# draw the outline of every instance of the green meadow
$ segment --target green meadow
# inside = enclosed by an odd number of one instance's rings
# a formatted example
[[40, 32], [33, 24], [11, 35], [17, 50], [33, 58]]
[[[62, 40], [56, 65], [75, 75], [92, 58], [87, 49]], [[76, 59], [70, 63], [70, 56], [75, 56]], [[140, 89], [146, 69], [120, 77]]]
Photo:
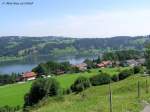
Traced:
[[[98, 86], [92, 87], [78, 94], [74, 94], [74, 93], [67, 95], [64, 96], [60, 98], [49, 98], [47, 99], [43, 102], [41, 102], [30, 111], [37, 112], [109, 112], [109, 92], [108, 85], [104, 85], [102, 86]], [[150, 102], [150, 94], [146, 94], [146, 78], [148, 81], [148, 89], [150, 89], [150, 78], [148, 77], [143, 77], [140, 75], [134, 75], [124, 80], [117, 82], [111, 84], [112, 92], [112, 104], [113, 112], [138, 112], [143, 109], [144, 105], [145, 105], [144, 101]], [[32, 82], [31, 80], [30, 82], [6, 85], [7, 86], [0, 86], [0, 106], [6, 106], [4, 105], [15, 106], [23, 106], [24, 102], [24, 96], [29, 90], [31, 86]], [[91, 72], [87, 72], [71, 74], [67, 74], [55, 77], [59, 82], [62, 88], [66, 89], [67, 88], [74, 82], [74, 80], [80, 76], [83, 76], [90, 77], [99, 73], [99, 70], [101, 70], [112, 75], [118, 74], [120, 70], [127, 69], [129, 68], [105, 68], [103, 69], [92, 69]], [[137, 82], [140, 81], [140, 98], [136, 97], [138, 96], [137, 90]]]
[[[0, 86], [0, 106], [6, 106], [4, 105], [14, 106], [18, 106], [16, 105], [22, 106], [24, 102], [24, 98], [25, 92], [26, 94], [29, 90], [32, 83], [33, 82], [25, 82], [27, 83], [13, 84], [12, 84], [4, 86]], [[90, 76], [98, 74], [100, 69], [96, 69], [92, 69], [90, 73], [86, 72], [81, 73], [67, 74], [55, 77], [59, 82], [62, 88], [66, 89], [67, 88], [73, 83], [76, 78], [82, 75], [83, 76], [90, 77]], [[101, 69], [104, 72], [108, 73], [112, 75], [117, 74], [119, 70], [118, 68], [103, 68], [105, 69]], [[120, 68], [123, 69], [127, 69], [125, 68]]]

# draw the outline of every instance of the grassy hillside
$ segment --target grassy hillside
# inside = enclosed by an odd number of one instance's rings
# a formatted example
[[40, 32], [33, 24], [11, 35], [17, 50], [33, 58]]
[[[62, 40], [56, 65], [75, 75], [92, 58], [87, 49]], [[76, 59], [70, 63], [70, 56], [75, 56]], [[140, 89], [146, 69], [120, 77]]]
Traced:
[[[25, 93], [27, 93], [28, 92], [30, 87], [32, 83], [33, 82], [26, 82], [28, 83], [19, 84], [15, 84], [3, 86], [0, 86], [0, 107], [6, 105], [12, 106], [16, 106], [18, 105], [22, 106], [24, 102], [24, 97]], [[68, 74], [56, 77], [56, 79], [61, 83], [59, 84], [63, 87], [61, 88], [67, 88], [73, 83], [76, 78], [82, 75], [88, 77], [93, 76], [91, 75], [95, 75], [99, 73], [99, 69], [92, 69], [90, 73], [86, 72], [84, 73], [72, 74]], [[119, 70], [118, 68], [106, 68], [101, 70], [104, 72], [106, 72], [112, 75], [117, 74]], [[123, 69], [127, 69], [125, 68], [120, 68]]]
[[[79, 94], [73, 94], [64, 96], [61, 100], [56, 98], [50, 99], [49, 99], [43, 104], [39, 104], [33, 112], [109, 112], [109, 106], [108, 85], [106, 85], [102, 86], [92, 87], [83, 92]], [[139, 112], [143, 107], [142, 108], [143, 103], [140, 101], [148, 100], [149, 97], [150, 99], [150, 94], [146, 94], [145, 89], [145, 83], [146, 77], [134, 76], [132, 76], [125, 80], [115, 83], [111, 84], [113, 96], [113, 112]], [[141, 94], [141, 98], [139, 100], [137, 97], [137, 81], [140, 81]], [[150, 87], [150, 79], [148, 78], [148, 83]]]

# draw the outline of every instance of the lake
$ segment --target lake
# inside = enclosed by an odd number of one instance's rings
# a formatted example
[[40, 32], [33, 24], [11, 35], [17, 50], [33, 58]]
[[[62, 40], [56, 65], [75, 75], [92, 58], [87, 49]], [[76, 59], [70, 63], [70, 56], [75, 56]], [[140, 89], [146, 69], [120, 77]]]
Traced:
[[[35, 60], [35, 57], [32, 61], [32, 59], [28, 60], [22, 60], [18, 62], [19, 61], [10, 62], [6, 62], [2, 64], [0, 64], [0, 74], [10, 74], [14, 72], [15, 73], [20, 73], [30, 71], [39, 64], [39, 63], [48, 61], [47, 58], [41, 60], [42, 59], [36, 59], [37, 61], [35, 61]], [[77, 57], [79, 58], [73, 57], [62, 57], [64, 58], [56, 59], [50, 59], [49, 57], [49, 60], [54, 60], [59, 62], [68, 61], [72, 64], [77, 64], [82, 63], [86, 58], [90, 59], [88, 58], [92, 59], [92, 57]]]

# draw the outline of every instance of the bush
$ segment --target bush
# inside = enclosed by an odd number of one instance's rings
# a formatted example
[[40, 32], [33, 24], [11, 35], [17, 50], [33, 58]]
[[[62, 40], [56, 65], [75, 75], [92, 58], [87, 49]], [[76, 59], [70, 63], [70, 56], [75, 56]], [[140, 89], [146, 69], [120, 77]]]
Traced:
[[74, 84], [71, 85], [71, 88], [72, 92], [77, 92], [77, 93], [82, 91], [91, 86], [91, 84], [88, 78], [81, 76], [75, 80]]
[[46, 95], [49, 96], [55, 96], [59, 95], [60, 91], [60, 86], [58, 82], [57, 83], [56, 79], [51, 78], [47, 79], [47, 81], [45, 83], [44, 88], [46, 92]]
[[18, 112], [16, 111], [20, 112], [18, 111], [21, 110], [20, 106], [13, 107], [7, 106], [3, 106], [5, 107], [0, 107], [0, 112]]
[[112, 81], [116, 82], [119, 81], [119, 76], [118, 75], [114, 75], [111, 77]]
[[130, 70], [124, 70], [119, 73], [119, 80], [122, 80], [134, 74], [133, 69], [128, 69]]
[[99, 70], [100, 74], [102, 71], [103, 70]]
[[93, 86], [95, 86], [104, 84], [108, 84], [111, 80], [111, 79], [110, 75], [109, 75], [105, 73], [101, 73], [103, 74], [96, 75], [90, 78], [90, 81]]
[[90, 73], [91, 73], [91, 70], [88, 69], [87, 72]]
[[142, 67], [140, 66], [136, 66], [132, 69], [134, 70], [134, 74], [140, 73], [142, 69]]
[[72, 93], [72, 92], [71, 88], [68, 88], [65, 93], [68, 94]]
[[29, 93], [26, 94], [24, 98], [25, 102], [24, 107], [29, 106], [31, 106], [37, 103], [42, 99], [47, 96], [55, 96], [59, 94], [59, 90], [60, 90], [59, 84], [55, 79], [51, 78], [49, 79], [39, 79], [35, 81], [32, 85], [30, 90]]

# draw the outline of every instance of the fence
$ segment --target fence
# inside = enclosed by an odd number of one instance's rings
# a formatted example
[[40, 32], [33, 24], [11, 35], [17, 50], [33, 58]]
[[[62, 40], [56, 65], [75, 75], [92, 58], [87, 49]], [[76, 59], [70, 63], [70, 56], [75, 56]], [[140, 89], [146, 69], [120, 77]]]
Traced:
[[[132, 112], [133, 109], [135, 105], [141, 105], [141, 101], [143, 100], [144, 101], [145, 96], [149, 94], [149, 88], [148, 77], [144, 78], [141, 82], [141, 80], [138, 80], [136, 84], [133, 86], [137, 88], [135, 89], [136, 88], [132, 89], [136, 91], [132, 92], [130, 96], [125, 96], [117, 95], [119, 96], [113, 95], [113, 88], [112, 90], [113, 84], [110, 83], [108, 86], [108, 90], [109, 92], [108, 96], [109, 102], [109, 112]], [[118, 108], [116, 104], [119, 104], [122, 103], [121, 105], [122, 106]], [[133, 108], [132, 109], [130, 108], [133, 104]]]

